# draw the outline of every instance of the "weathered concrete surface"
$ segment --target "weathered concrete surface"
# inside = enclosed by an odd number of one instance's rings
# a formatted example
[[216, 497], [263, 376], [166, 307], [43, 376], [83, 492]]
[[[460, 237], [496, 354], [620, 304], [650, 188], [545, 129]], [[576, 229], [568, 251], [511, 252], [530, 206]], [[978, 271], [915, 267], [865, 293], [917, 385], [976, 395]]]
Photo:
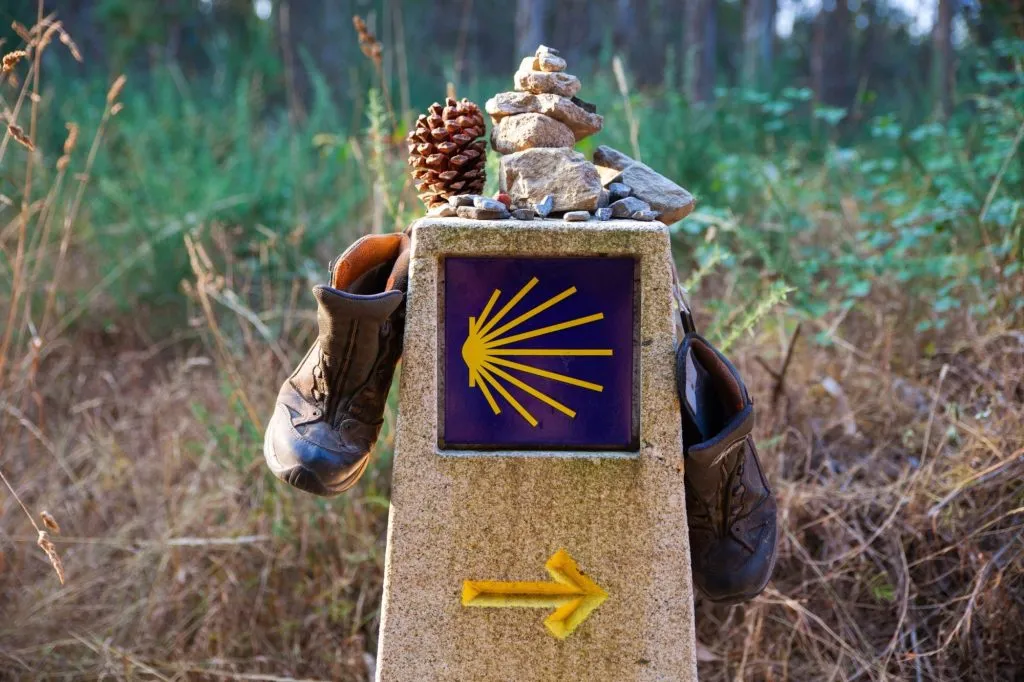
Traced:
[[[591, 681], [596, 682], [664, 681], [683, 682], [696, 679], [693, 603], [685, 512], [678, 404], [674, 387], [674, 331], [667, 227], [656, 222], [473, 221], [455, 218], [429, 218], [415, 224], [387, 555], [377, 679], [381, 682]], [[635, 453], [506, 453], [444, 453], [438, 451], [439, 338], [439, 262], [444, 255], [570, 256], [632, 254], [640, 260], [640, 450]], [[553, 609], [463, 607], [461, 593], [464, 580], [546, 581], [545, 562], [561, 548], [610, 596], [565, 640], [555, 639], [542, 624]]]

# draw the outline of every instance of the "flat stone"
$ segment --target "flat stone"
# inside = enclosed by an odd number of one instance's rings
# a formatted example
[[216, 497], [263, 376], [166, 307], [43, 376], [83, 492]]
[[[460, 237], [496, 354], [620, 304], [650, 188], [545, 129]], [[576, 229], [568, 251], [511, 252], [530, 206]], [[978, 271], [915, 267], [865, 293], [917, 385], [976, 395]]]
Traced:
[[[624, 183], [630, 187], [632, 196], [647, 202], [657, 215], [657, 219], [666, 224], [672, 224], [684, 218], [693, 210], [695, 203], [693, 196], [685, 189], [647, 166], [612, 148], [600, 145], [594, 154], [594, 162], [598, 167], [618, 171], [618, 175], [611, 181]], [[598, 170], [604, 181], [607, 172]]]
[[600, 131], [603, 125], [603, 117], [593, 112], [589, 112], [568, 98], [552, 94], [536, 94], [521, 92], [504, 92], [496, 95], [486, 102], [485, 109], [496, 125], [505, 117], [528, 113], [539, 113], [550, 117], [566, 125], [572, 130], [577, 142]]
[[[669, 229], [657, 222], [472, 221], [430, 218], [415, 222], [409, 283], [386, 551], [376, 678], [382, 682], [466, 681], [693, 682], [697, 679], [694, 607], [686, 515], [681, 426], [675, 380], [675, 338]], [[452, 371], [444, 369], [450, 326], [445, 324], [445, 269], [452, 258], [594, 258], [609, 254], [630, 255], [636, 259], [635, 355], [637, 440], [631, 453], [587, 452], [452, 451], [439, 441], [444, 422], [441, 400]], [[555, 639], [543, 623], [555, 609], [463, 607], [465, 580], [552, 582], [544, 565], [558, 549], [565, 549], [585, 575], [609, 595], [566, 639]], [[592, 417], [591, 392], [569, 386], [553, 396], [578, 412], [577, 421]], [[542, 279], [506, 319], [511, 319], [568, 287]], [[548, 423], [563, 416], [511, 388], [518, 401]], [[499, 308], [531, 277], [527, 267], [520, 282], [502, 292]], [[575, 367], [558, 371], [603, 383], [603, 375], [580, 373]], [[505, 418], [520, 418], [502, 397], [494, 395]], [[558, 315], [575, 297], [549, 311], [551, 323], [569, 319]], [[549, 323], [538, 317], [518, 329], [529, 330]], [[492, 290], [477, 291], [482, 310]], [[569, 317], [608, 311], [584, 308]], [[582, 294], [592, 282], [572, 281]], [[582, 347], [600, 348], [601, 335]], [[553, 333], [549, 347], [573, 347], [560, 344]], [[515, 373], [533, 386], [534, 377]]]
[[564, 214], [563, 219], [566, 222], [585, 222], [589, 220], [591, 216], [590, 212], [586, 211], [569, 211]]
[[499, 213], [508, 210], [504, 203], [494, 199], [482, 196], [474, 198], [473, 204], [476, 208]]
[[645, 202], [635, 197], [626, 197], [611, 204], [610, 208], [612, 212], [613, 217], [620, 218], [629, 218], [636, 212], [650, 210], [650, 206]]
[[539, 204], [549, 195], [553, 198], [553, 211], [593, 210], [597, 208], [602, 187], [596, 169], [582, 154], [566, 148], [536, 148], [501, 156], [499, 170], [499, 188], [511, 195], [513, 206], [524, 207]]
[[638, 162], [627, 155], [606, 145], [600, 145], [594, 153], [594, 164], [601, 165], [618, 170], [622, 170], [628, 166]]
[[570, 98], [580, 90], [581, 84], [576, 76], [562, 72], [547, 72], [531, 70], [520, 70], [516, 72], [514, 78], [516, 90], [529, 92], [535, 94], [554, 94]]
[[631, 192], [631, 188], [626, 184], [618, 182], [613, 182], [606, 185], [606, 189], [610, 192], [612, 201], [616, 201], [623, 198], [630, 196]]
[[449, 203], [444, 203], [436, 206], [428, 210], [427, 215], [431, 217], [453, 217], [457, 215], [457, 207], [452, 205]]
[[504, 155], [538, 147], [556, 148], [561, 147], [572, 148], [575, 143], [575, 136], [570, 128], [554, 118], [539, 113], [526, 113], [504, 118], [492, 128], [491, 145], [494, 150]]
[[536, 216], [536, 211], [532, 208], [524, 208], [520, 209], [516, 209], [512, 211], [512, 215], [514, 219], [521, 220], [534, 220]]
[[635, 220], [647, 222], [655, 220], [658, 216], [657, 212], [650, 210], [640, 210], [633, 213], [631, 217]]
[[603, 189], [599, 195], [598, 204], [598, 208], [602, 208], [610, 206], [611, 201], [611, 194], [607, 189]]
[[535, 59], [533, 64], [534, 70], [546, 72], [562, 72], [567, 68], [567, 64], [564, 58], [548, 54], [546, 55], [538, 55]]
[[535, 57], [527, 57], [522, 59], [517, 71], [521, 71], [524, 72], [536, 70], [535, 67]]
[[480, 196], [475, 194], [462, 194], [460, 195], [453, 195], [448, 198], [448, 201], [451, 206], [456, 208], [464, 206], [474, 206], [474, 200]]
[[557, 56], [561, 54], [560, 51], [554, 48], [542, 44], [540, 44], [535, 52], [535, 56], [539, 57], [544, 55]]
[[540, 202], [536, 203], [533, 207], [536, 213], [543, 218], [548, 216], [554, 208], [554, 197], [551, 195], [546, 195]]
[[474, 206], [461, 206], [456, 209], [458, 217], [475, 220], [498, 220], [510, 217], [508, 212], [503, 205], [501, 211], [478, 208]]
[[604, 208], [599, 208], [595, 211], [595, 215], [599, 221], [606, 221], [612, 219], [612, 211], [610, 207], [602, 207]]

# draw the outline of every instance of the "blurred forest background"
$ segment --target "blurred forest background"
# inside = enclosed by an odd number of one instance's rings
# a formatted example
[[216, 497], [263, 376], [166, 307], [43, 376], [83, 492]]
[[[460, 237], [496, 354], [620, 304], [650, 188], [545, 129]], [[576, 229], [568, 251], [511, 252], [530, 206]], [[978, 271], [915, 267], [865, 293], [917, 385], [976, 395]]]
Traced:
[[[733, 608], [697, 604], [702, 680], [1024, 680], [1024, 153], [1024, 3], [1018, 0], [336, 0], [0, 0], [0, 107], [6, 120], [0, 151], [0, 544], [0, 679], [364, 680], [372, 673], [379, 614], [396, 390], [373, 464], [356, 490], [329, 503], [288, 490], [265, 473], [259, 443], [277, 388], [316, 334], [310, 286], [323, 280], [328, 261], [365, 232], [402, 229], [421, 213], [405, 169], [404, 134], [418, 113], [451, 91], [480, 103], [510, 86], [518, 62], [541, 42], [560, 49], [605, 120], [605, 130], [577, 148], [608, 144], [642, 159], [698, 196], [697, 211], [672, 229], [677, 263], [708, 335], [735, 359], [758, 403], [758, 441], [780, 502], [780, 559], [773, 584], [756, 602]], [[364, 17], [371, 35], [359, 41], [352, 16]]]

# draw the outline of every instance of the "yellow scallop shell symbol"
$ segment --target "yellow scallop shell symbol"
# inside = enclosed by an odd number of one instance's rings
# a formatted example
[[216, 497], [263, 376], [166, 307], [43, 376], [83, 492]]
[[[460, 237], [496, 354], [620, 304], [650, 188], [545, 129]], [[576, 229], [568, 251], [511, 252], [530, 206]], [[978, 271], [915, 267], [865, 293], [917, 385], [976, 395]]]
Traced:
[[501, 296], [502, 291], [495, 289], [480, 315], [469, 319], [469, 332], [462, 349], [462, 357], [469, 371], [469, 386], [480, 390], [495, 415], [502, 413], [500, 407], [490, 389], [492, 389], [511, 406], [532, 426], [537, 427], [538, 421], [509, 391], [506, 384], [519, 389], [572, 418], [576, 416], [575, 411], [505, 370], [537, 376], [596, 392], [604, 391], [601, 385], [507, 359], [511, 357], [550, 356], [612, 356], [612, 349], [518, 348], [508, 346], [518, 342], [555, 333], [562, 330], [593, 323], [605, 319], [602, 312], [527, 331], [516, 331], [519, 327], [537, 315], [555, 306], [577, 292], [576, 287], [571, 287], [498, 326], [539, 282], [535, 276], [515, 294], [496, 314], [490, 316]]

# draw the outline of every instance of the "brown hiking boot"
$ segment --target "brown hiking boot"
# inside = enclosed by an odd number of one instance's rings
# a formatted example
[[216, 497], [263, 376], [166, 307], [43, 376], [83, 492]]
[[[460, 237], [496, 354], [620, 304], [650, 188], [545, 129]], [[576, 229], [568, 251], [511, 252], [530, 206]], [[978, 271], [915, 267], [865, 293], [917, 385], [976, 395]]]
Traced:
[[776, 555], [776, 502], [762, 471], [752, 434], [754, 410], [745, 386], [735, 367], [704, 338], [694, 332], [686, 335], [677, 352], [677, 388], [681, 402], [685, 461], [685, 489], [694, 583], [711, 601], [732, 603], [750, 600], [763, 591], [773, 572]]
[[282, 386], [264, 439], [264, 456], [275, 476], [304, 491], [324, 496], [340, 494], [356, 482], [367, 465], [369, 452], [377, 440], [394, 369], [401, 355], [405, 313], [404, 294], [407, 286], [409, 238], [402, 234], [364, 236], [346, 250], [332, 267], [332, 286], [318, 286], [312, 289], [318, 303], [319, 337], [290, 378]]

